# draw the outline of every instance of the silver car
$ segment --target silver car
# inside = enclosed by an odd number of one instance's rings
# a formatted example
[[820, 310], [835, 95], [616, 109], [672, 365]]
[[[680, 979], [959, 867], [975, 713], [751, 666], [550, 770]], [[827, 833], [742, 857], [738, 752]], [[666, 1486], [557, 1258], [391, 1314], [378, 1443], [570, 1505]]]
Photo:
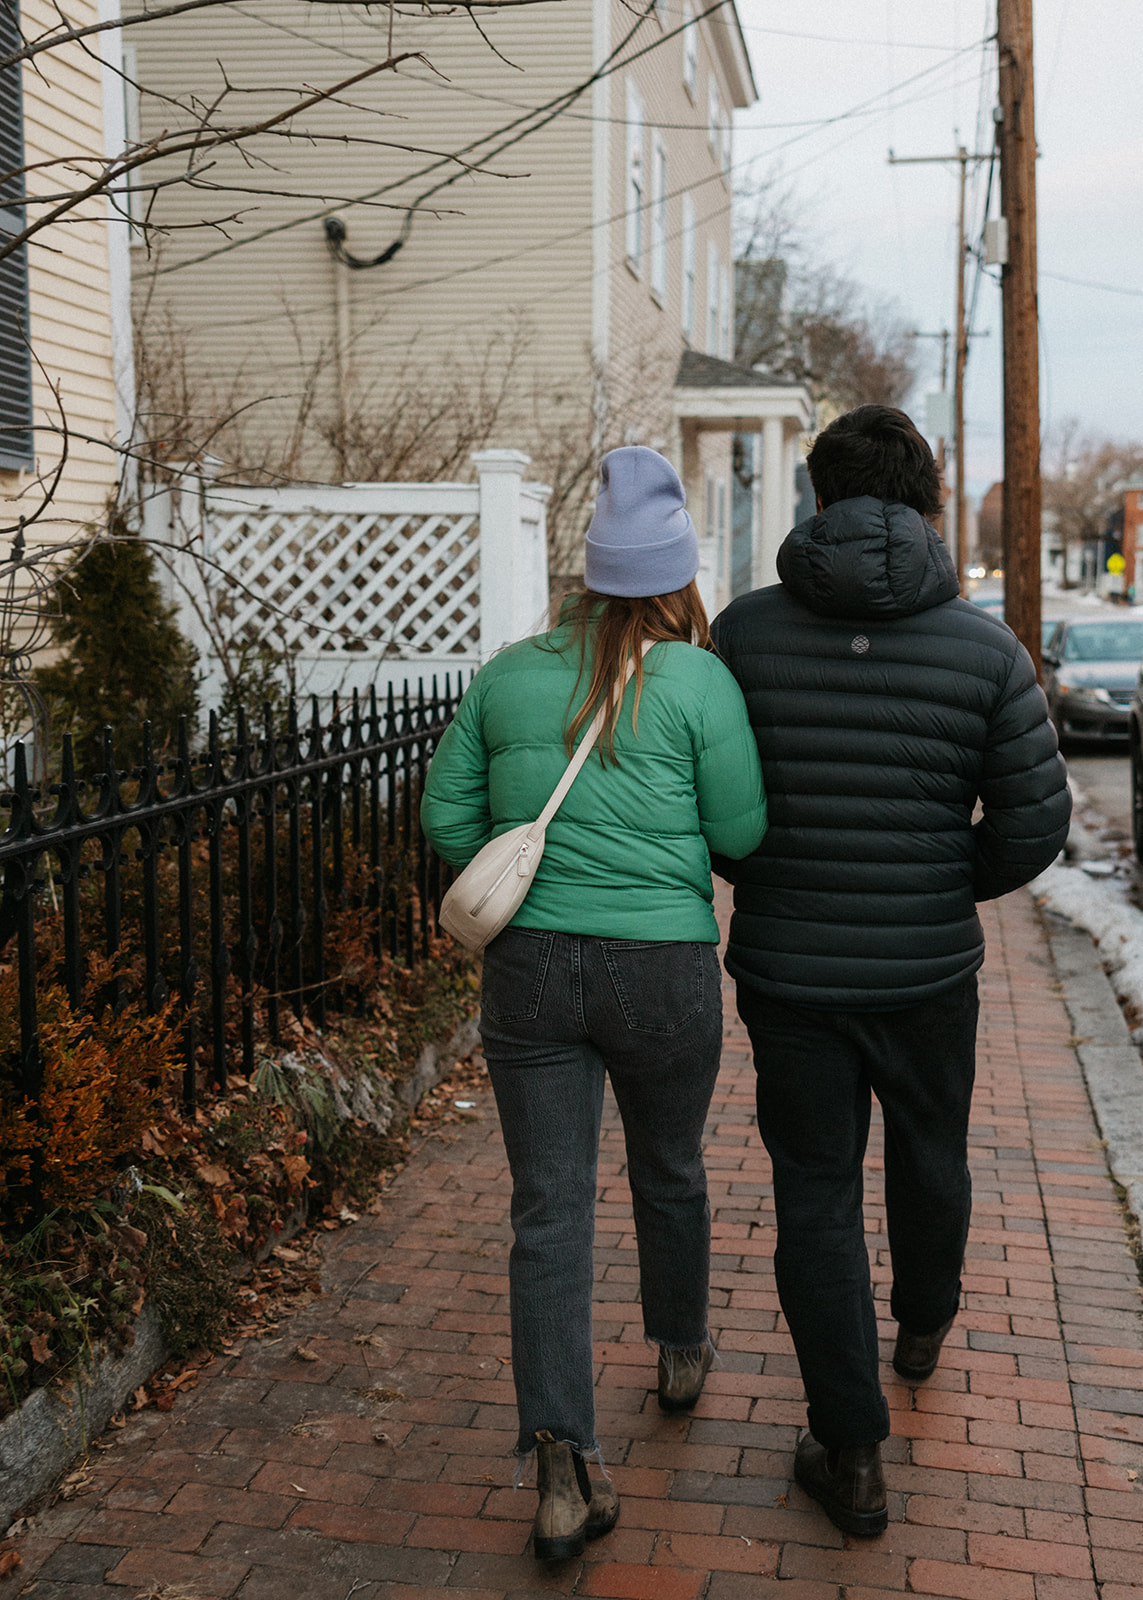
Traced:
[[1061, 620], [1056, 625], [1044, 651], [1045, 688], [1051, 714], [1062, 744], [1069, 738], [1124, 739], [1128, 737], [1130, 708], [1143, 658], [1143, 617], [1108, 615]]

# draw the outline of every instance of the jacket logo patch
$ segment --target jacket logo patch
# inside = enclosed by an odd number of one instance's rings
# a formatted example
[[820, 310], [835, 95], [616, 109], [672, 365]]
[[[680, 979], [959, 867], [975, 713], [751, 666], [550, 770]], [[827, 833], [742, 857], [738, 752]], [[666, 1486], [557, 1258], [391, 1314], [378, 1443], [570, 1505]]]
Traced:
[[850, 648], [856, 655], [863, 655], [869, 652], [870, 648], [870, 641], [867, 636], [859, 634], [852, 639]]

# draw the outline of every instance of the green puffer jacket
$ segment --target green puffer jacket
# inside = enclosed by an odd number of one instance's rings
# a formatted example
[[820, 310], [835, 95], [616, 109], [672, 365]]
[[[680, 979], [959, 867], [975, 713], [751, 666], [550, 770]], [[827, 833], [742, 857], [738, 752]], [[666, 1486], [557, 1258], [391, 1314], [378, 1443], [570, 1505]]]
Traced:
[[[755, 849], [766, 831], [766, 807], [759, 760], [741, 691], [716, 655], [683, 643], [660, 642], [647, 653], [636, 737], [630, 725], [635, 683], [629, 683], [615, 742], [616, 766], [591, 755], [549, 827], [534, 883], [512, 925], [619, 939], [716, 943], [709, 850], [739, 859]], [[422, 826], [436, 851], [455, 866], [466, 865], [489, 839], [537, 818], [567, 766], [563, 737], [573, 693], [575, 710], [583, 702], [589, 671], [576, 692], [579, 654], [567, 625], [502, 650], [475, 676], [431, 763], [421, 807]]]

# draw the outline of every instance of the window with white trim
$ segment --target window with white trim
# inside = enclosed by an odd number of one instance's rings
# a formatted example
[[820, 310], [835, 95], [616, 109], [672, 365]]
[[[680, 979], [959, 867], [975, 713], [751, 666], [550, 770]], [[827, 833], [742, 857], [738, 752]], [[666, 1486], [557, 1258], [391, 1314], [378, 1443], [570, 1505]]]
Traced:
[[681, 235], [681, 322], [683, 332], [689, 339], [694, 335], [696, 286], [695, 256], [696, 244], [694, 202], [690, 193], [683, 193], [681, 205], [682, 216]]
[[626, 238], [626, 253], [629, 264], [637, 273], [641, 273], [644, 248], [644, 212], [646, 196], [646, 182], [644, 166], [644, 152], [645, 136], [643, 101], [634, 83], [629, 77], [626, 90], [627, 134]]
[[712, 72], [708, 84], [708, 143], [716, 159], [721, 159], [722, 133], [722, 116], [721, 103], [716, 82]]
[[650, 241], [649, 280], [651, 292], [661, 301], [665, 298], [667, 277], [667, 160], [665, 144], [657, 134], [652, 141], [650, 202]]
[[707, 298], [706, 347], [709, 354], [718, 355], [720, 346], [720, 265], [717, 247], [712, 240], [708, 240], [707, 263]]
[[698, 61], [698, 49], [697, 26], [692, 0], [684, 0], [682, 11], [683, 27], [683, 83], [692, 100], [697, 99]]
[[720, 353], [723, 359], [729, 361], [733, 359], [731, 347], [731, 277], [729, 267], [722, 267], [720, 278]]
[[[0, 469], [17, 469], [33, 465], [32, 406], [32, 377], [29, 326], [27, 246], [21, 245], [0, 263]], [[25, 164], [22, 96], [22, 65], [17, 63], [0, 70], [0, 245], [25, 230], [26, 222], [23, 170]], [[18, 0], [6, 0], [0, 7], [0, 57], [6, 57], [22, 47]]]
[[[126, 148], [131, 151], [140, 144], [140, 95], [138, 79], [137, 46], [133, 40], [123, 40], [121, 44], [122, 58], [122, 83]], [[127, 180], [126, 185], [126, 211], [130, 222], [129, 237], [131, 246], [142, 246], [145, 242], [145, 231], [142, 225], [145, 218], [146, 194]]]

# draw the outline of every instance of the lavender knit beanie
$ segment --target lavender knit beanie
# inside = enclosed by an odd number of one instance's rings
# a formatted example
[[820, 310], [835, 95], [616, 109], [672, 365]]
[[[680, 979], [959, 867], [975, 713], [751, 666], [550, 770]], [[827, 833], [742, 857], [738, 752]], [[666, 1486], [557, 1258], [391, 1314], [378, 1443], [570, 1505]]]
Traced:
[[670, 461], [646, 446], [630, 446], [613, 450], [603, 458], [596, 510], [586, 536], [585, 581], [589, 591], [623, 597], [645, 597], [671, 593], [686, 587], [698, 573], [699, 555], [696, 529], [685, 507], [685, 491]]

